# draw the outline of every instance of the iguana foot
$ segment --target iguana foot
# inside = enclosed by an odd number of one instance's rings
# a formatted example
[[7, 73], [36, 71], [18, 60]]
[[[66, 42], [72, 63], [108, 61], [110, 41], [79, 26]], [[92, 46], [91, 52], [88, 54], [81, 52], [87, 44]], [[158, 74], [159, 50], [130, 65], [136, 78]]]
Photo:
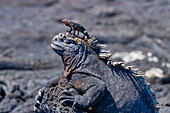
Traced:
[[[76, 101], [74, 100], [74, 96], [62, 96], [59, 98], [59, 103], [61, 101], [61, 104], [65, 106], [70, 106], [73, 105], [73, 103]], [[62, 101], [61, 100], [62, 100]]]
[[36, 110], [39, 109], [41, 103], [44, 95], [44, 92], [45, 88], [44, 87], [42, 88], [38, 91], [38, 95], [36, 95], [34, 103], [34, 111], [38, 111]]
[[70, 92], [69, 90], [65, 90], [61, 92], [61, 95], [59, 99], [58, 98], [59, 103], [61, 100], [61, 104], [64, 106], [69, 106], [73, 108], [73, 107], [77, 106], [78, 108], [78, 101], [77, 103], [78, 97], [80, 95], [75, 95], [75, 94], [72, 89]]

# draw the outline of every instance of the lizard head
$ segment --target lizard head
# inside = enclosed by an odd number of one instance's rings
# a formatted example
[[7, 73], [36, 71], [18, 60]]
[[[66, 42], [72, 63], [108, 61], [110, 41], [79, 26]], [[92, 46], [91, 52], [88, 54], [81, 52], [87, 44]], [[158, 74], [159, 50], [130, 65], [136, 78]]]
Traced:
[[66, 26], [71, 26], [71, 21], [66, 19], [63, 19], [62, 22], [65, 23]]

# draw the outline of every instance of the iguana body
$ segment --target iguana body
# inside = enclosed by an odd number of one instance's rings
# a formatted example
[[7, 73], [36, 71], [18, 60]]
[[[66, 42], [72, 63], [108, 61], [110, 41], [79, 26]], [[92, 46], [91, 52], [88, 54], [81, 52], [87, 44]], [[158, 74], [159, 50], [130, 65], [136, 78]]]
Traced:
[[[154, 97], [151, 96], [147, 90], [151, 91], [144, 86], [147, 84], [142, 84], [133, 74], [130, 70], [126, 69], [116, 65], [114, 66], [108, 63], [108, 66], [105, 61], [100, 58], [98, 54], [93, 50], [89, 46], [86, 42], [80, 39], [76, 40], [78, 38], [69, 34], [66, 35], [62, 34], [58, 34], [53, 40], [51, 45], [55, 52], [62, 57], [63, 62], [65, 67], [65, 71], [64, 75], [78, 92], [80, 95], [74, 95], [69, 91], [64, 91], [59, 100], [63, 105], [71, 104], [76, 107], [86, 109], [91, 107], [92, 111], [96, 113], [115, 113], [119, 112], [123, 113], [127, 112], [138, 113], [155, 113], [156, 111], [155, 103], [153, 100]], [[58, 78], [56, 77], [48, 82], [44, 88], [47, 88], [58, 83]], [[39, 104], [40, 97], [42, 96], [43, 90], [41, 90], [39, 95], [37, 96], [36, 100]]]

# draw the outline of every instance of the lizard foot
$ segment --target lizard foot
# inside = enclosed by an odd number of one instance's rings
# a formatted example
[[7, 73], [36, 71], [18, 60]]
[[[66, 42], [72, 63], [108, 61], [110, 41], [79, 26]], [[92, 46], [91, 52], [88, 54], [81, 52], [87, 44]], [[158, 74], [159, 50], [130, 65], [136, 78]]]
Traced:
[[70, 29], [69, 31], [68, 29], [67, 32], [71, 33]]
[[38, 93], [35, 98], [34, 105], [34, 111], [37, 111], [39, 108], [43, 98], [44, 94], [44, 92], [45, 88], [41, 88], [38, 92]]

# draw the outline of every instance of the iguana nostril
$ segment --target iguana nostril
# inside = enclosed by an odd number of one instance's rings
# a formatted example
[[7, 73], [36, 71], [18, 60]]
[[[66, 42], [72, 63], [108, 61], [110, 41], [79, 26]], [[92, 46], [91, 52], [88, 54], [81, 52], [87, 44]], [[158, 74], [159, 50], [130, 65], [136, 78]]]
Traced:
[[66, 39], [66, 38], [65, 34], [63, 38]]
[[54, 38], [54, 41], [57, 41], [57, 38]]

